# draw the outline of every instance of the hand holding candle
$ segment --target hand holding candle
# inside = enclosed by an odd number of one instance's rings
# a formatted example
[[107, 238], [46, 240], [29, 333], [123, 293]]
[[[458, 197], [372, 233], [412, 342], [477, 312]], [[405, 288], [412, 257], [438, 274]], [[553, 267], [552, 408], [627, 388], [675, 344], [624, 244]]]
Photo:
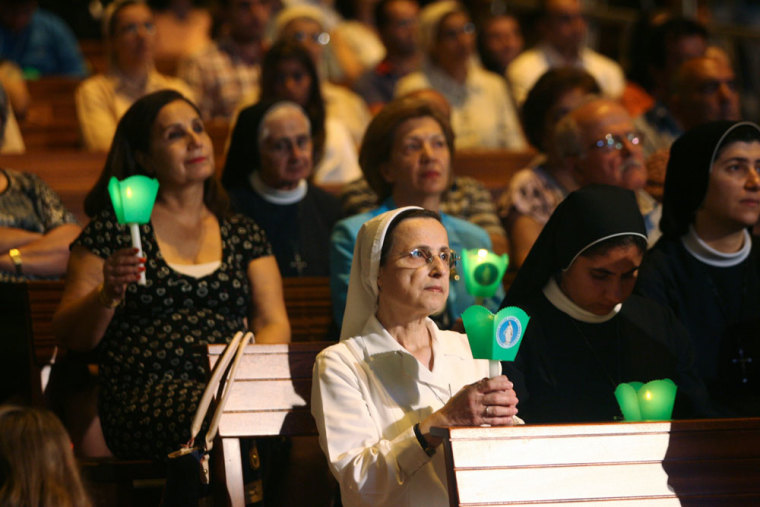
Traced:
[[[156, 179], [141, 175], [136, 175], [125, 179], [120, 182], [113, 176], [109, 182], [108, 189], [118, 223], [129, 225], [133, 247], [138, 250], [137, 257], [143, 257], [139, 228], [139, 224], [144, 224], [149, 222], [159, 185]], [[143, 272], [138, 283], [142, 285], [146, 284], [145, 274]]]

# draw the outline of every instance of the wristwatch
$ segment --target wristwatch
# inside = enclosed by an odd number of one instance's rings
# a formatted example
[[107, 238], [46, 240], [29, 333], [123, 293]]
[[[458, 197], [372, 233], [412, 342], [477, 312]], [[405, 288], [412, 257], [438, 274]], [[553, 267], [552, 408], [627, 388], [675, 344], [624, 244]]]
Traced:
[[22, 259], [19, 249], [13, 248], [8, 251], [8, 253], [15, 267], [15, 272], [19, 275], [23, 274], [22, 265]]

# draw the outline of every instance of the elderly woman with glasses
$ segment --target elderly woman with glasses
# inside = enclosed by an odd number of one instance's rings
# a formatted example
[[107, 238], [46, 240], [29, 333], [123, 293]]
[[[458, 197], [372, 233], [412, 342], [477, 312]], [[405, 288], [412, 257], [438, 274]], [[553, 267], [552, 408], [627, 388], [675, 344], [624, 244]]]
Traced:
[[472, 425], [507, 425], [516, 423], [517, 401], [512, 384], [501, 372], [497, 362], [473, 359], [466, 337], [458, 333], [440, 330], [429, 317], [444, 307], [449, 289], [449, 277], [456, 258], [438, 213], [416, 207], [406, 207], [388, 211], [366, 222], [359, 231], [354, 252], [346, 313], [339, 343], [326, 349], [318, 356], [315, 364], [312, 397], [312, 412], [319, 430], [321, 447], [340, 486], [344, 506], [449, 506], [443, 455], [438, 450], [440, 439], [429, 434], [431, 426]]
[[[454, 136], [447, 120], [440, 111], [427, 101], [416, 98], [401, 98], [389, 103], [377, 114], [368, 127], [360, 152], [359, 163], [366, 180], [377, 195], [381, 204], [373, 210], [346, 218], [335, 225], [331, 238], [330, 271], [333, 307], [337, 324], [343, 320], [351, 264], [358, 231], [364, 222], [386, 211], [402, 206], [418, 206], [438, 212], [441, 206], [442, 196], [451, 186], [452, 177], [451, 160], [454, 148]], [[442, 213], [441, 221], [448, 234], [449, 245], [455, 250], [472, 249], [492, 249], [492, 243], [487, 232], [474, 224]], [[444, 311], [435, 316], [442, 328], [450, 329], [465, 309], [474, 303], [474, 297], [467, 293], [464, 282], [455, 277]], [[500, 292], [485, 303], [492, 309], [496, 309], [502, 296]]]
[[452, 106], [452, 127], [457, 136], [457, 148], [494, 148], [523, 149], [527, 147], [505, 80], [497, 74], [485, 71], [475, 61], [475, 28], [465, 8], [457, 2], [448, 0], [431, 3], [420, 12], [421, 49], [425, 52], [425, 58], [420, 71], [409, 74], [398, 82], [395, 93], [397, 97], [418, 89], [432, 88], [441, 92]]
[[105, 152], [109, 150], [119, 120], [133, 103], [142, 96], [163, 89], [172, 89], [193, 100], [193, 93], [184, 81], [158, 73], [154, 67], [154, 51], [156, 31], [151, 10], [144, 0], [118, 0], [110, 4], [103, 19], [103, 32], [107, 50], [109, 67], [107, 72], [87, 79], [78, 88], [75, 95], [77, 114], [84, 143], [88, 150]]

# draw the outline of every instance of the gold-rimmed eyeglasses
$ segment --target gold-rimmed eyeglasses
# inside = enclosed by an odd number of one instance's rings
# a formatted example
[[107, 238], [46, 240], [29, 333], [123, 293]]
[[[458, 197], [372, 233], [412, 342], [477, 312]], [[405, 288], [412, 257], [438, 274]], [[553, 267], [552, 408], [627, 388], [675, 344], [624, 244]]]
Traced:
[[432, 264], [435, 257], [439, 258], [446, 267], [451, 270], [455, 268], [459, 257], [455, 251], [446, 249], [442, 250], [436, 254], [427, 248], [422, 247], [418, 247], [398, 255], [406, 267], [417, 268], [424, 266], [426, 264]]

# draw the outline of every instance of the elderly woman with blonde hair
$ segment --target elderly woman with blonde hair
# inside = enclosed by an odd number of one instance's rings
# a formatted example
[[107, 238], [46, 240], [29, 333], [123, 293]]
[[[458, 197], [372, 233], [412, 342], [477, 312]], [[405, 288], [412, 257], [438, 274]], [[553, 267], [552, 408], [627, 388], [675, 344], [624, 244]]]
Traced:
[[494, 148], [523, 149], [527, 147], [506, 83], [501, 76], [484, 70], [475, 60], [475, 28], [466, 9], [458, 2], [446, 0], [429, 4], [420, 12], [420, 45], [425, 54], [421, 70], [407, 75], [397, 83], [395, 95], [399, 97], [419, 88], [433, 88], [440, 91], [452, 106], [451, 123], [457, 138], [457, 148]]
[[84, 145], [90, 151], [108, 151], [120, 118], [137, 99], [152, 92], [164, 89], [173, 89], [194, 101], [193, 91], [182, 80], [158, 73], [155, 69], [153, 60], [156, 32], [152, 13], [145, 0], [117, 0], [108, 6], [103, 23], [103, 31], [108, 57], [108, 69], [106, 73], [96, 75], [85, 80], [78, 88], [75, 95], [77, 112]]

